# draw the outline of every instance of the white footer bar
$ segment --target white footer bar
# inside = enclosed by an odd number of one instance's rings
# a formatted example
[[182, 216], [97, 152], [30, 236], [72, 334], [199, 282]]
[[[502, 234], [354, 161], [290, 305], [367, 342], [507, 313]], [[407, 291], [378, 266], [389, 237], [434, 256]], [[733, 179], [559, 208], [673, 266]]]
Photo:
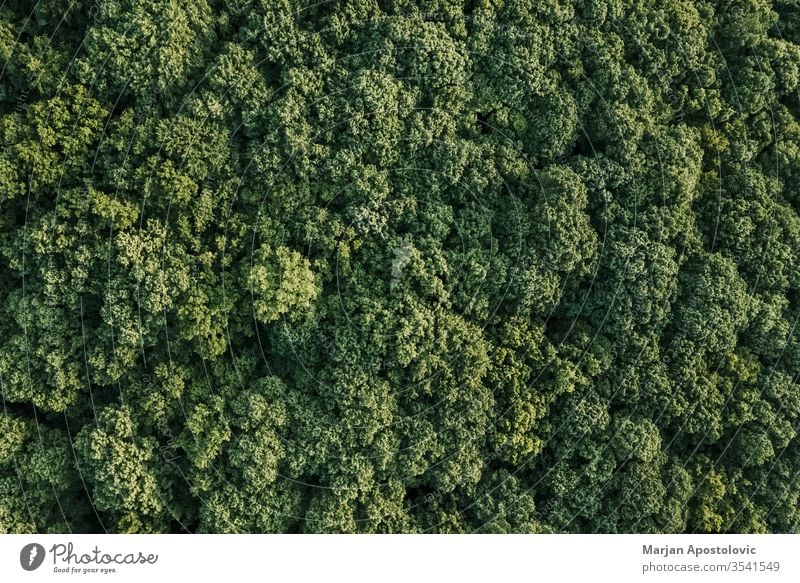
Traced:
[[0, 581], [106, 581], [110, 582], [181, 581], [190, 578], [199, 581], [345, 581], [349, 583], [453, 581], [611, 581], [615, 583], [649, 581], [767, 582], [800, 581], [800, 535], [391, 535], [369, 536], [335, 535], [4, 535], [0, 537]]

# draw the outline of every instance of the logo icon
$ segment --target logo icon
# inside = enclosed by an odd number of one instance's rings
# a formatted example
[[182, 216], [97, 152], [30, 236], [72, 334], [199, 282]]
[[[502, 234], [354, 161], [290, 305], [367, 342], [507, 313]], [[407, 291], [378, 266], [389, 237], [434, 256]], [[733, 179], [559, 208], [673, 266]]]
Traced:
[[20, 553], [20, 563], [23, 569], [27, 571], [33, 571], [40, 567], [45, 558], [45, 550], [43, 546], [37, 543], [30, 543], [23, 547]]

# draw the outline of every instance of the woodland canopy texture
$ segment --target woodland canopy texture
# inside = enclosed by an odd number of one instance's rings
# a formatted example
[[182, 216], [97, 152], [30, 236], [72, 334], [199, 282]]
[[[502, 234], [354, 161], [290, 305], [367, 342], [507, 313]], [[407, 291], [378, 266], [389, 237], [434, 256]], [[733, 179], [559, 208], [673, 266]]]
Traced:
[[0, 532], [417, 533], [797, 532], [800, 527], [800, 6], [799, 0], [322, 0], [3, 0], [0, 14]]

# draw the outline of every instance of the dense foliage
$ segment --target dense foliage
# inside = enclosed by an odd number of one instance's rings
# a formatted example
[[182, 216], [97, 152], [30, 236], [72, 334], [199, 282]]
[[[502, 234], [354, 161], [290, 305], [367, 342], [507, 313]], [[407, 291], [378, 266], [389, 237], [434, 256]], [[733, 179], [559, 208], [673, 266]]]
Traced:
[[800, 4], [795, 0], [536, 0], [38, 0], [0, 3], [0, 499], [0, 532], [793, 532], [800, 530], [800, 94]]

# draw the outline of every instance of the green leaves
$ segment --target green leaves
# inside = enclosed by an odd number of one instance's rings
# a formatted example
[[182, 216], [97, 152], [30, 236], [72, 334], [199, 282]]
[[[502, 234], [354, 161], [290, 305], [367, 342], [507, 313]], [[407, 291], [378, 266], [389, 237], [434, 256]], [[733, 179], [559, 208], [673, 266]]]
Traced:
[[758, 0], [744, 2], [428, 1], [110, 0], [98, 3], [41, 1], [32, 10], [19, 1], [0, 6], [0, 392], [0, 532], [23, 532], [792, 532], [798, 529], [800, 317], [800, 107], [800, 40], [794, 2]]
[[310, 263], [298, 253], [283, 246], [274, 249], [267, 246], [263, 246], [253, 254], [253, 262], [249, 275], [249, 288], [253, 297], [253, 306], [256, 319], [267, 324], [284, 316], [292, 319], [298, 317], [311, 308], [313, 303], [319, 292], [315, 276], [311, 269]]
[[88, 59], [78, 64], [77, 68], [86, 85], [97, 85], [113, 97], [129, 87], [138, 99], [147, 99], [153, 92], [168, 95], [185, 83], [187, 74], [200, 63], [203, 49], [210, 36], [211, 16], [210, 8], [205, 0], [192, 0], [188, 2], [169, 0], [153, 3], [136, 0], [116, 0], [102, 4], [85, 40]]
[[160, 479], [163, 474], [163, 463], [158, 454], [158, 445], [154, 437], [139, 437], [139, 429], [126, 408], [109, 407], [99, 412], [96, 427], [87, 426], [76, 438], [75, 447], [80, 456], [79, 469], [86, 474], [93, 485], [91, 494], [93, 503], [99, 511], [106, 512], [114, 519], [113, 528], [120, 532], [158, 532], [164, 529], [168, 510], [167, 489]]

